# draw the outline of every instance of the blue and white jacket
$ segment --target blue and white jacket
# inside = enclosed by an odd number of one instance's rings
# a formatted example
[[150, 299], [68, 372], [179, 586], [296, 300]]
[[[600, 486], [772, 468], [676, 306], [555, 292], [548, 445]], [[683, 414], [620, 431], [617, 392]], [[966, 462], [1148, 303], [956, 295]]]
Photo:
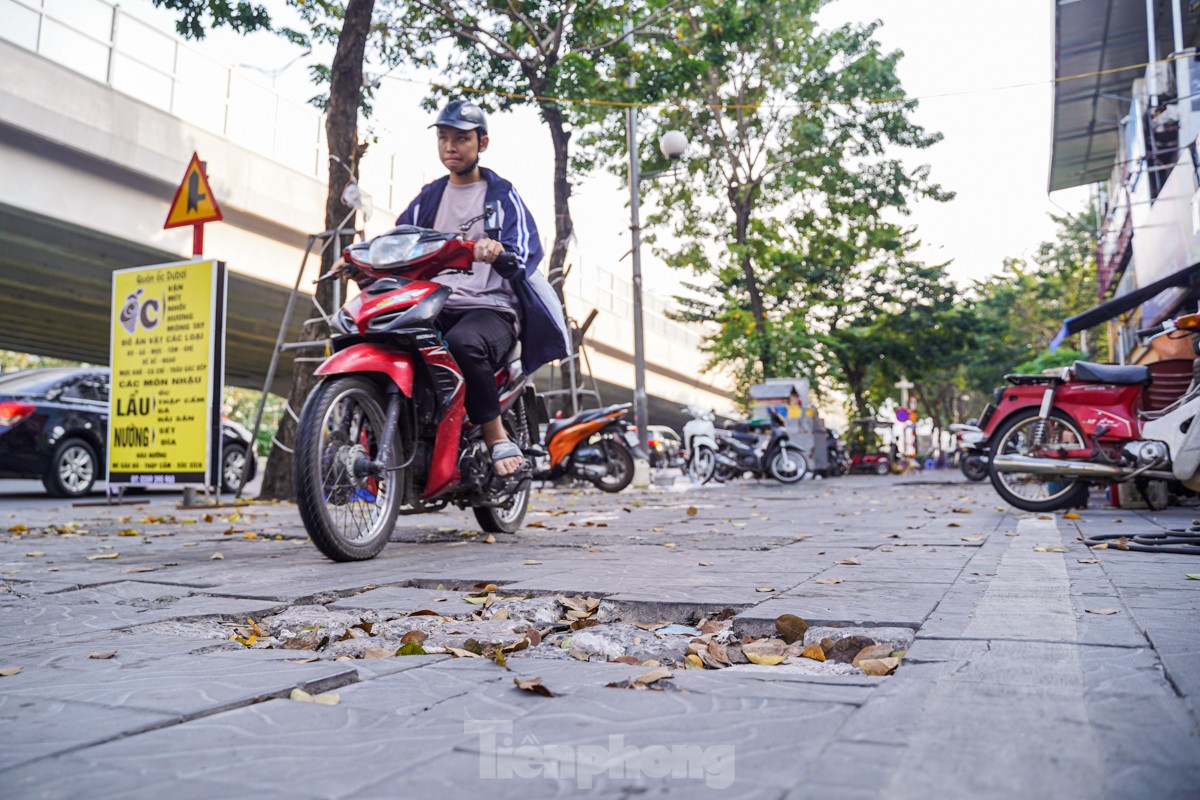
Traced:
[[[559, 299], [547, 280], [537, 269], [544, 253], [533, 218], [511, 183], [487, 168], [480, 168], [481, 175], [487, 183], [484, 204], [494, 206], [496, 217], [485, 220], [485, 230], [500, 229], [500, 241], [506, 249], [516, 254], [524, 268], [508, 280], [522, 307], [521, 344], [523, 370], [529, 375], [542, 365], [567, 356], [569, 336]], [[426, 185], [398, 218], [396, 224], [432, 228], [449, 176], [445, 176]]]

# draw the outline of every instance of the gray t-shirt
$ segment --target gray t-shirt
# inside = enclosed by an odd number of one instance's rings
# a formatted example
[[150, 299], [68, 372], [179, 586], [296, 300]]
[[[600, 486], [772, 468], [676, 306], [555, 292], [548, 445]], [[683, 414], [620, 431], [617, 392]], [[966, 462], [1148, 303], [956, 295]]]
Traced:
[[[445, 273], [434, 278], [434, 282], [450, 287], [454, 292], [447, 301], [446, 308], [457, 311], [469, 309], [497, 309], [509, 314], [519, 323], [519, 301], [506, 280], [487, 263], [475, 261], [472, 273]], [[474, 241], [485, 238], [483, 214], [487, 181], [481, 180], [470, 184], [460, 185], [451, 182], [446, 185], [434, 222], [434, 230], [445, 233], [460, 233], [459, 225], [473, 218], [478, 218], [465, 233], [467, 238]]]

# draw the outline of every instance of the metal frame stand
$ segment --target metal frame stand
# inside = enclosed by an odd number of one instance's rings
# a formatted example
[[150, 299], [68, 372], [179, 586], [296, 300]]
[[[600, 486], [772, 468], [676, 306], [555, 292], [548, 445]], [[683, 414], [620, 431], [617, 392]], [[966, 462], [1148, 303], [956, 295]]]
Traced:
[[[575, 351], [559, 362], [559, 378], [564, 367], [568, 372], [570, 389], [557, 389], [539, 392], [542, 397], [560, 397], [564, 395], [569, 397], [568, 401], [572, 417], [580, 411], [580, 397], [589, 395], [594, 397], [598, 406], [602, 401], [598, 385], [591, 367], [584, 342], [584, 336], [599, 313], [594, 308], [580, 325], [571, 324], [571, 332], [573, 339], [577, 344]], [[592, 384], [591, 390], [583, 387], [583, 379], [576, 365], [581, 360], [586, 368], [587, 378]]]
[[[353, 209], [336, 228], [308, 235], [305, 250], [283, 315], [255, 416], [251, 437], [249, 458], [257, 458], [257, 443], [267, 395], [273, 382], [281, 354], [288, 351], [317, 347], [327, 347], [330, 339], [285, 343], [288, 325], [300, 290], [300, 285], [310, 256], [316, 243], [323, 242], [317, 254], [321, 257], [332, 242], [337, 254], [343, 250], [343, 241], [351, 241], [364, 234], [360, 230], [345, 227], [358, 211]], [[327, 323], [341, 305], [340, 299], [341, 285], [335, 281], [333, 285], [333, 312], [326, 312], [316, 301], [315, 294], [311, 299], [320, 316], [306, 321], [310, 322], [319, 319]], [[249, 470], [244, 470], [234, 497], [240, 500]], [[324, 357], [296, 357], [293, 361], [320, 361]], [[296, 414], [285, 400], [285, 411], [295, 419]], [[273, 444], [291, 452], [274, 437]]]

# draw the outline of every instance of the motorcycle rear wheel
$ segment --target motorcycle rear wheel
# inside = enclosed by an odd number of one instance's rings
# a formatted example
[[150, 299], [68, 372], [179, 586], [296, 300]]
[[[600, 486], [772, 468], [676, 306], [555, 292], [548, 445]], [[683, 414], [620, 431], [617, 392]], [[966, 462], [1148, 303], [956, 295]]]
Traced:
[[355, 476], [353, 464], [362, 457], [377, 461], [385, 435], [384, 393], [371, 381], [360, 376], [324, 380], [310, 396], [300, 415], [293, 461], [293, 479], [298, 508], [305, 527], [317, 548], [329, 559], [340, 562], [366, 560], [375, 557], [388, 542], [400, 505], [401, 474], [393, 471], [382, 476]]
[[960, 469], [962, 473], [969, 481], [978, 482], [987, 479], [989, 472], [989, 461], [986, 456], [975, 454], [969, 454], [963, 456], [960, 462]]
[[[989, 463], [989, 475], [992, 485], [1005, 502], [1021, 510], [1036, 512], [1051, 511], [1079, 506], [1086, 502], [1088, 495], [1088, 482], [1080, 478], [1062, 478], [1055, 481], [1054, 476], [1014, 472], [1000, 473]], [[1032, 445], [1032, 438], [1040, 419], [1038, 409], [1032, 408], [1014, 414], [1000, 426], [993, 438], [992, 453], [1004, 455], [1027, 455]], [[1056, 409], [1051, 412], [1041, 447], [1045, 449], [1061, 448], [1068, 450], [1086, 449], [1086, 441], [1077, 424], [1066, 414]]]
[[[472, 508], [473, 513], [482, 530], [491, 533], [514, 533], [521, 528], [528, 509], [531, 493], [531, 479], [524, 481], [519, 489], [510, 495], [498, 506]], [[503, 418], [510, 437], [523, 451], [530, 447], [530, 437], [527, 431], [527, 419], [524, 407], [525, 399], [521, 398]]]
[[605, 477], [594, 479], [593, 484], [603, 491], [610, 493], [617, 493], [626, 488], [632, 481], [634, 474], [634, 460], [629, 448], [623, 441], [615, 437], [605, 435], [596, 444], [605, 454], [608, 472]]
[[793, 484], [803, 479], [808, 470], [808, 460], [800, 450], [790, 447], [780, 447], [772, 456], [767, 465], [767, 472], [769, 476], [780, 483]]

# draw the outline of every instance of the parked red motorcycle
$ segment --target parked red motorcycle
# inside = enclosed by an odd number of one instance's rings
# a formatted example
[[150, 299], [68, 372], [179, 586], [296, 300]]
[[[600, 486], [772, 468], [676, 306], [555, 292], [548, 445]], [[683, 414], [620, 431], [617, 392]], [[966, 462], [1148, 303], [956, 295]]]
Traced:
[[[1085, 504], [1090, 483], [1143, 483], [1150, 480], [1182, 481], [1185, 485], [1194, 484], [1198, 461], [1190, 455], [1200, 441], [1200, 425], [1192, 425], [1200, 408], [1200, 391], [1195, 384], [1168, 408], [1150, 415], [1143, 412], [1151, 385], [1151, 371], [1145, 366], [1117, 366], [1078, 361], [1054, 375], [1006, 375], [1007, 386], [996, 390], [994, 407], [989, 403], [979, 423], [985, 433], [983, 444], [993, 454], [988, 474], [993, 486], [1006, 502], [1026, 511], [1048, 511]], [[1142, 336], [1183, 335], [1200, 330], [1200, 313], [1182, 317], [1139, 332]]]
[[[299, 419], [293, 473], [298, 506], [305, 527], [321, 552], [335, 561], [372, 559], [386, 544], [398, 514], [434, 512], [450, 504], [471, 509], [485, 532], [516, 532], [527, 512], [531, 480], [529, 467], [507, 477], [496, 476], [480, 430], [465, 419], [463, 376], [433, 323], [452, 291], [428, 279], [448, 270], [471, 271], [475, 244], [459, 236], [403, 225], [367, 243], [354, 244], [343, 253], [344, 261], [376, 279], [334, 315], [331, 323], [334, 354], [315, 371], [323, 379], [306, 402]], [[495, 374], [503, 422], [511, 440], [527, 452], [537, 430], [535, 391], [522, 373], [518, 344]], [[515, 257], [505, 252], [496, 263]]]

